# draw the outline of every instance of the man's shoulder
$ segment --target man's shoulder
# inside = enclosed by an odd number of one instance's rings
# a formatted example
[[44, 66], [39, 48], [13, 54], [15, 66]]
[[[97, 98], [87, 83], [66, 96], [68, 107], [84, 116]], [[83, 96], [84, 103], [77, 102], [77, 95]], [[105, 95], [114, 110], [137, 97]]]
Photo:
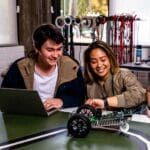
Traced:
[[3, 71], [2, 74], [3, 77], [6, 76], [6, 75], [9, 71], [10, 73], [15, 72], [18, 70], [18, 63], [24, 59], [24, 57], [22, 57], [18, 59], [11, 63], [6, 69], [6, 70]]
[[60, 69], [61, 75], [63, 76], [64, 74], [65, 78], [67, 75], [67, 79], [68, 78], [72, 77], [70, 78], [75, 77], [76, 77], [77, 73], [79, 70], [80, 66], [79, 65], [75, 60], [68, 56], [65, 56], [63, 55], [60, 60], [58, 64], [58, 66]]
[[69, 64], [67, 63], [69, 63], [73, 65], [79, 65], [79, 62], [75, 59], [67, 55], [63, 55], [61, 59], [61, 62]]
[[29, 62], [31, 60], [27, 57], [22, 57], [18, 59], [13, 62], [12, 65], [17, 65], [18, 63], [22, 63]]
[[21, 58], [15, 60], [12, 64], [14, 64], [14, 65], [23, 60], [24, 58], [25, 60], [25, 57], [21, 57]]
[[76, 62], [78, 61], [74, 59], [69, 56], [65, 55], [63, 55], [60, 60], [60, 66], [63, 68], [67, 68], [73, 70], [71, 69], [76, 70], [77, 68], [77, 71], [80, 66], [78, 62]]
[[25, 57], [21, 59], [16, 62], [17, 64], [17, 65], [21, 66], [25, 66], [28, 65], [26, 66], [33, 64], [34, 60], [33, 59], [28, 57]]
[[18, 59], [11, 63], [8, 68], [10, 69], [11, 67], [11, 69], [19, 67], [18, 66], [18, 62], [22, 61], [24, 58], [25, 57], [22, 57]]

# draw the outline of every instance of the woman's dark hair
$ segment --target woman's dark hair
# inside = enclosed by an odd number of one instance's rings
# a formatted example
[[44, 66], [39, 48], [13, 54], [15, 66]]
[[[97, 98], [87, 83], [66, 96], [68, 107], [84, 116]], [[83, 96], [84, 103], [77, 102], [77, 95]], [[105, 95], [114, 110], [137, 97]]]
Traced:
[[[44, 43], [45, 42], [49, 39], [53, 41], [58, 44], [62, 43], [64, 42], [64, 38], [61, 33], [60, 29], [58, 29], [55, 25], [51, 24], [44, 24], [42, 25], [35, 29], [35, 30], [32, 37], [33, 43], [34, 48], [38, 51], [39, 51]], [[35, 51], [36, 50], [32, 51], [28, 54], [29, 58], [31, 56], [32, 58], [32, 54], [34, 56], [35, 54], [33, 53], [38, 53]]]
[[90, 55], [92, 51], [93, 50], [97, 48], [99, 48], [103, 50], [105, 52], [109, 59], [111, 67], [111, 70], [110, 70], [113, 75], [117, 70], [118, 70], [119, 66], [117, 62], [116, 58], [113, 52], [111, 47], [106, 43], [102, 41], [96, 41], [92, 43], [88, 46], [88, 47], [84, 53], [84, 74], [86, 83], [91, 83], [96, 80], [96, 76], [94, 72], [92, 70], [90, 64]]

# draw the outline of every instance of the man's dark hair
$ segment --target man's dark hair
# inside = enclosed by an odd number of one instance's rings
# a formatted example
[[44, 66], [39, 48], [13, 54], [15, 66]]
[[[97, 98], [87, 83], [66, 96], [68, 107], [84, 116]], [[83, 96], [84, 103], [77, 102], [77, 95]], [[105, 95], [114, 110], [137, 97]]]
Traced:
[[41, 47], [44, 43], [45, 42], [49, 39], [57, 43], [58, 44], [63, 43], [64, 41], [64, 39], [60, 31], [60, 29], [59, 29], [55, 26], [52, 24], [44, 24], [40, 26], [34, 31], [32, 39], [33, 39], [33, 43], [35, 48], [39, 50], [41, 49]]

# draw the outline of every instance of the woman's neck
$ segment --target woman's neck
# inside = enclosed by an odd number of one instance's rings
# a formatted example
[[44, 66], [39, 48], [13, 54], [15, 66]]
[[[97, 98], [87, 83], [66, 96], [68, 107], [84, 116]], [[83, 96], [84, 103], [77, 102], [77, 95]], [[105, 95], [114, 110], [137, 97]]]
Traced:
[[100, 77], [99, 80], [101, 82], [105, 82], [111, 75], [110, 71], [109, 73], [107, 73], [104, 77]]

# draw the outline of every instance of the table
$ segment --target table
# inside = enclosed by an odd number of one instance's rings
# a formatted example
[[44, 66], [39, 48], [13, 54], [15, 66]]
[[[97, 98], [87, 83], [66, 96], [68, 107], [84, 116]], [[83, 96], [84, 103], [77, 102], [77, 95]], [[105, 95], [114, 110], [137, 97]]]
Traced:
[[[62, 133], [44, 138], [42, 140], [38, 140], [30, 143], [27, 143], [18, 147], [15, 147], [15, 149], [22, 150], [78, 150], [100, 150], [98, 149], [105, 150], [142, 150], [140, 149], [145, 150], [147, 149], [145, 144], [141, 141], [136, 138], [135, 137], [124, 134], [120, 134], [119, 132], [111, 132], [100, 130], [90, 131], [89, 135], [85, 138], [73, 138], [67, 135], [67, 130], [64, 130]], [[24, 115], [20, 115], [6, 114], [0, 113], [0, 147], [3, 145], [24, 139], [25, 138], [29, 138], [33, 135], [37, 135], [39, 134], [41, 135], [55, 128], [65, 128], [68, 120], [69, 114], [65, 112], [58, 112], [49, 117], [29, 116]], [[133, 132], [137, 132], [141, 134], [143, 134], [146, 139], [150, 140], [150, 124], [139, 123], [135, 122], [130, 122], [131, 131]]]

